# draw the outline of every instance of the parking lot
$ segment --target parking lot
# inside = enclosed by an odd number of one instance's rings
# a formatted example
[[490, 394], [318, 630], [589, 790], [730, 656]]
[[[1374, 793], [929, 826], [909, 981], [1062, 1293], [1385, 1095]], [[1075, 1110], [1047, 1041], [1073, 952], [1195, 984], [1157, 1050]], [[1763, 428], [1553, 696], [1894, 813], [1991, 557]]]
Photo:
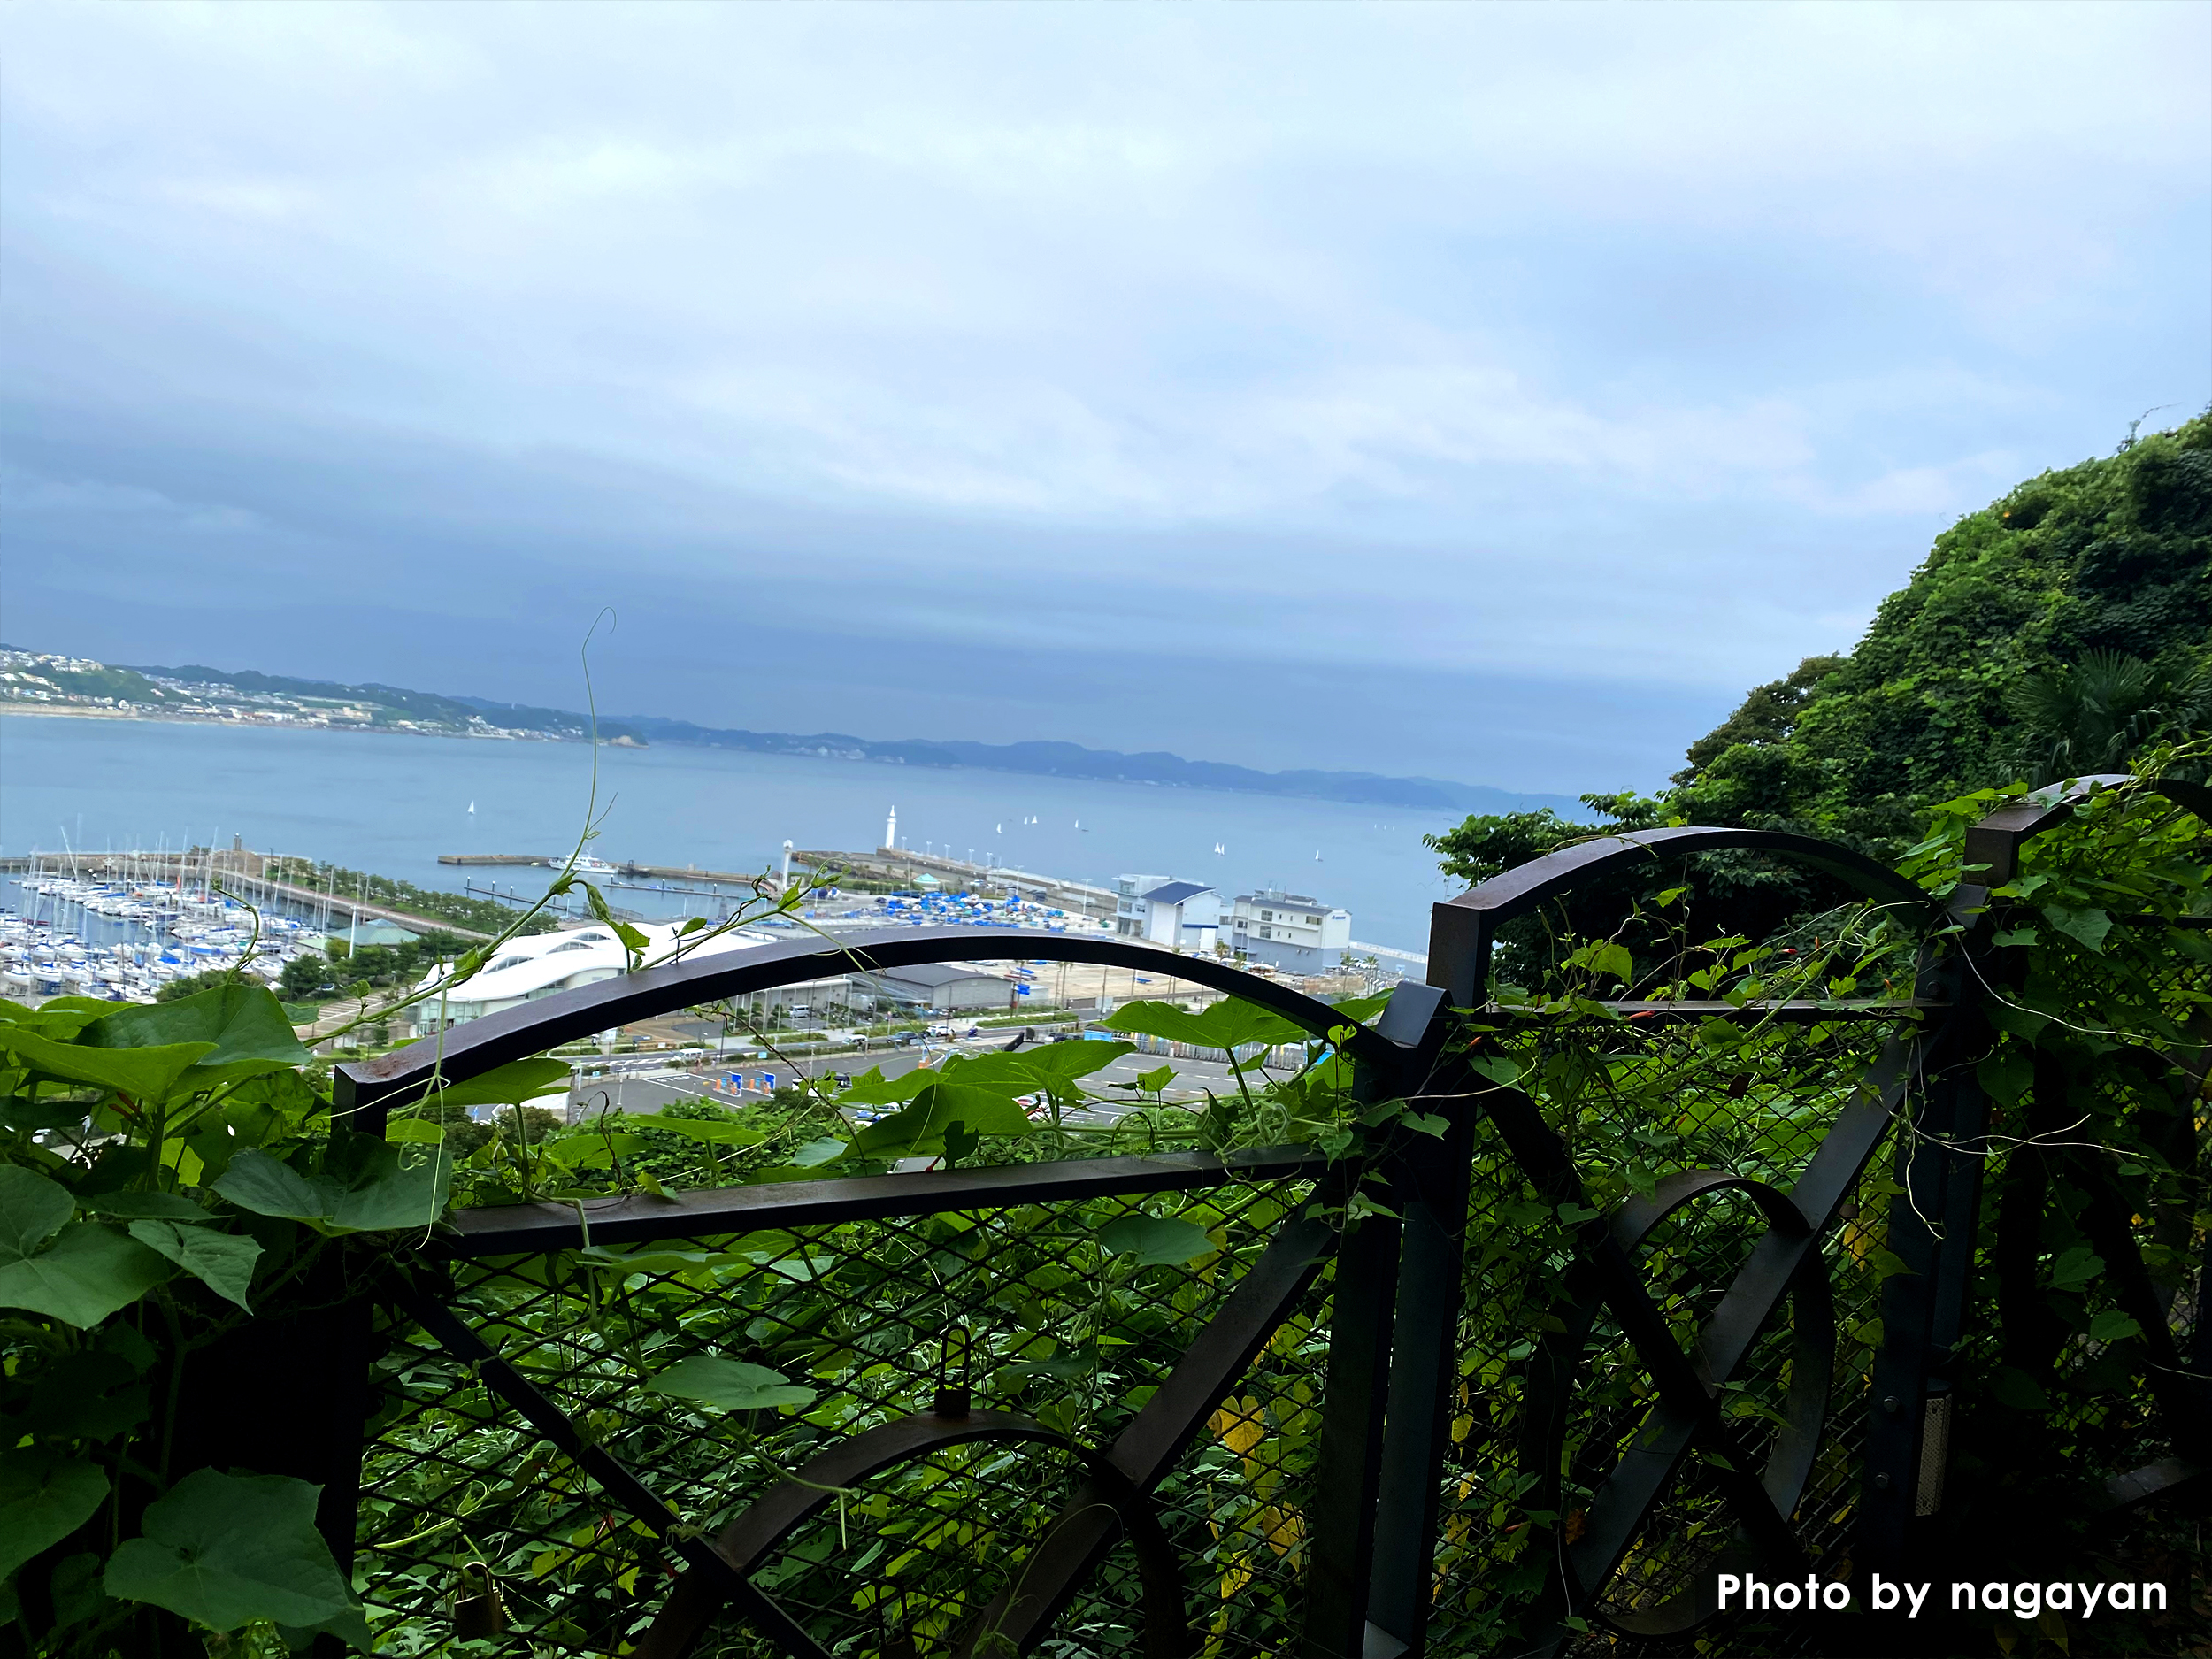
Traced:
[[[571, 1095], [571, 1116], [574, 1119], [604, 1111], [642, 1114], [656, 1113], [675, 1101], [703, 1099], [734, 1106], [760, 1101], [767, 1092], [758, 1086], [763, 1077], [774, 1078], [776, 1086], [787, 1085], [794, 1077], [854, 1077], [876, 1067], [887, 1078], [900, 1077], [926, 1064], [937, 1064], [952, 1054], [983, 1054], [1004, 1048], [1018, 1033], [1000, 1030], [952, 1041], [933, 1040], [926, 1046], [864, 1053], [840, 1053], [707, 1064], [700, 1071], [581, 1078]], [[1165, 1065], [1175, 1074], [1163, 1094], [1167, 1102], [1200, 1108], [1209, 1092], [1217, 1094], [1233, 1091], [1236, 1083], [1226, 1064], [1218, 1061], [1170, 1059], [1140, 1053], [1122, 1056], [1083, 1079], [1089, 1092], [1103, 1097], [1090, 1115], [1099, 1121], [1111, 1121], [1140, 1101], [1135, 1088], [1116, 1089]], [[735, 1073], [745, 1086], [735, 1093], [716, 1082]]]

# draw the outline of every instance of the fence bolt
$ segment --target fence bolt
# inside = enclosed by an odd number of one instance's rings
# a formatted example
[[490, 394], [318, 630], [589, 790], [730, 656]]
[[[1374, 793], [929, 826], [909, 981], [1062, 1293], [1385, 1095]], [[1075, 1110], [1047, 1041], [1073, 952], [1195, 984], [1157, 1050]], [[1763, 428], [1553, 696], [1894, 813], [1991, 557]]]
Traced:
[[1884, 1409], [1891, 1415], [1897, 1415], [1901, 1410], [1901, 1402], [1898, 1396], [1892, 1394], [1884, 1397], [1882, 1403]]
[[1874, 1478], [1874, 1483], [1878, 1489], [1887, 1491], [1893, 1483], [1891, 1475], [1886, 1472], [1878, 1472]]

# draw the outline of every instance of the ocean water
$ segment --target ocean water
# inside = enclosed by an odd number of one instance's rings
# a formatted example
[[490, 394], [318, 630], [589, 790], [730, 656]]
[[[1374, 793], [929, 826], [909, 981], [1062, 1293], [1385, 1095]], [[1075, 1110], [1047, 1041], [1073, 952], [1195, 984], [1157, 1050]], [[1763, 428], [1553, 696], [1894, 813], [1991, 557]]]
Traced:
[[[1349, 910], [1356, 940], [1425, 951], [1430, 905], [1460, 890], [1442, 879], [1420, 838], [1456, 820], [1450, 815], [1253, 795], [668, 746], [599, 749], [596, 796], [588, 746], [49, 717], [0, 716], [0, 852], [204, 844], [213, 838], [457, 890], [468, 880], [530, 891], [547, 871], [440, 865], [440, 853], [565, 853], [593, 816], [600, 832], [589, 851], [610, 860], [742, 872], [771, 866], [787, 838], [797, 847], [865, 852], [880, 844], [887, 810], [895, 806], [903, 844], [1107, 886], [1122, 872], [1205, 881], [1229, 896], [1259, 884], [1286, 887]], [[667, 902], [629, 887], [611, 900], [654, 917]]]

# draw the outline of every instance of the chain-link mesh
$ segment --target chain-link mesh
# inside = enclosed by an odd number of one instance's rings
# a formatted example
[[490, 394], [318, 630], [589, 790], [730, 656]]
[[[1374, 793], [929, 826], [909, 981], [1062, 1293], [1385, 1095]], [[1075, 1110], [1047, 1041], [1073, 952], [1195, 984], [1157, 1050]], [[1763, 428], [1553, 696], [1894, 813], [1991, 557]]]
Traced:
[[[1555, 1560], [1586, 1535], [1594, 1498], [1658, 1403], [1654, 1380], [1609, 1310], [1566, 1303], [1576, 1215], [1560, 1215], [1532, 1186], [1487, 1123], [1477, 1134], [1458, 1358], [1436, 1564], [1432, 1640], [1440, 1653], [1508, 1652], [1532, 1626]], [[1749, 1014], [1698, 1024], [1567, 1019], [1492, 1038], [1523, 1066], [1531, 1094], [1594, 1194], [1647, 1188], [1653, 1172], [1721, 1168], [1789, 1190], [1900, 1023], [1849, 1018], [1781, 1025]], [[1835, 1348], [1820, 1450], [1792, 1522], [1824, 1577], [1839, 1572], [1847, 1560], [1884, 1273], [1891, 1156], [1887, 1139], [1870, 1160], [1822, 1249], [1834, 1312]], [[1735, 1515], [1702, 1451], [1693, 1449], [1647, 1513], [1617, 1571], [1573, 1613], [1594, 1623], [1647, 1617], [1675, 1606], [1739, 1535]], [[1743, 1194], [1721, 1191], [1677, 1210], [1647, 1236], [1635, 1256], [1652, 1298], [1679, 1347], [1687, 1353], [1768, 1223]], [[1757, 1471], [1773, 1449], [1791, 1388], [1796, 1302], [1785, 1302], [1738, 1372], [1721, 1416]], [[1538, 1413], [1555, 1413], [1558, 1426], [1547, 1432]]]
[[[2204, 1381], [2194, 1363], [2203, 1310], [2208, 1213], [2212, 1210], [2212, 1098], [2206, 1094], [2206, 1045], [2212, 1042], [2212, 933], [2156, 918], [2116, 917], [2098, 951], [2042, 952], [2032, 983], [1993, 986], [1997, 1024], [2018, 1027], [2022, 1011], [2053, 1021], [2098, 1050], [2090, 1063], [2060, 1064], [2037, 1076], [2023, 1056], [2012, 1079], [1997, 1072], [1973, 1291], [1959, 1371], [1975, 1386], [1978, 1429], [1989, 1417], [1986, 1402], [2037, 1415], [2040, 1457], [2085, 1486], [2125, 1475], [2189, 1450], [2177, 1443], [2174, 1389]], [[2085, 1191], [2102, 1184], [2114, 1194], [2178, 1364], [2163, 1403], [2144, 1364], [2151, 1344], [2128, 1333], [2135, 1322], [2125, 1297], [2128, 1263], [2107, 1262], [2088, 1245], [2054, 1244], [2054, 1225], [2072, 1228], [2085, 1211]], [[2023, 1258], [2038, 1292], [2032, 1301], [2004, 1295], [2008, 1252]], [[2041, 1200], [2004, 1218], [2008, 1194], [2026, 1187]]]
[[[710, 1535], [811, 1456], [869, 1429], [933, 1409], [941, 1386], [970, 1386], [976, 1409], [1021, 1413], [1085, 1446], [1102, 1447], [1127, 1425], [1306, 1193], [1302, 1183], [1265, 1180], [1171, 1195], [1118, 1195], [459, 1264], [449, 1303], [506, 1360], [694, 1525]], [[501, 1629], [541, 1655], [618, 1653], [651, 1622], [677, 1573], [667, 1552], [418, 1328], [392, 1323], [365, 1476], [360, 1537], [365, 1594], [385, 1653], [412, 1655]], [[1055, 1447], [983, 1441], [942, 1449], [853, 1485], [762, 1563], [753, 1576], [832, 1653], [873, 1654], [898, 1630], [938, 1652], [1017, 1578], [1080, 1476], [1075, 1459]], [[1292, 1312], [1156, 1494], [1209, 1655], [1273, 1655], [1295, 1634], [1328, 1327], [1326, 1276]], [[1141, 1627], [1134, 1562], [1125, 1544], [1089, 1579], [1042, 1652], [1134, 1653]], [[708, 1356], [764, 1368], [812, 1396], [803, 1404], [721, 1411], [652, 1388], [679, 1362]], [[714, 1624], [699, 1654], [764, 1656], [776, 1650], [733, 1614]]]

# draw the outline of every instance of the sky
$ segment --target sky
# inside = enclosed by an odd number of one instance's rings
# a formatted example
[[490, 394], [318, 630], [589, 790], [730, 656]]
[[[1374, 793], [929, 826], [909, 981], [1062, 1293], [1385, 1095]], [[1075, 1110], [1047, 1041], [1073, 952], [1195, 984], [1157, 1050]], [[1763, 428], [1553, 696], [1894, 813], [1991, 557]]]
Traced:
[[581, 707], [585, 637], [598, 707], [764, 729], [1079, 742], [1256, 764], [1391, 772], [1565, 793], [1655, 785], [1751, 686], [1853, 641], [1947, 524], [2031, 474], [2111, 450], [2139, 415], [2168, 426], [2212, 401], [2212, 5], [1458, 6], [60, 4], [19, 0], [0, 23], [0, 638], [119, 662], [208, 664]]

